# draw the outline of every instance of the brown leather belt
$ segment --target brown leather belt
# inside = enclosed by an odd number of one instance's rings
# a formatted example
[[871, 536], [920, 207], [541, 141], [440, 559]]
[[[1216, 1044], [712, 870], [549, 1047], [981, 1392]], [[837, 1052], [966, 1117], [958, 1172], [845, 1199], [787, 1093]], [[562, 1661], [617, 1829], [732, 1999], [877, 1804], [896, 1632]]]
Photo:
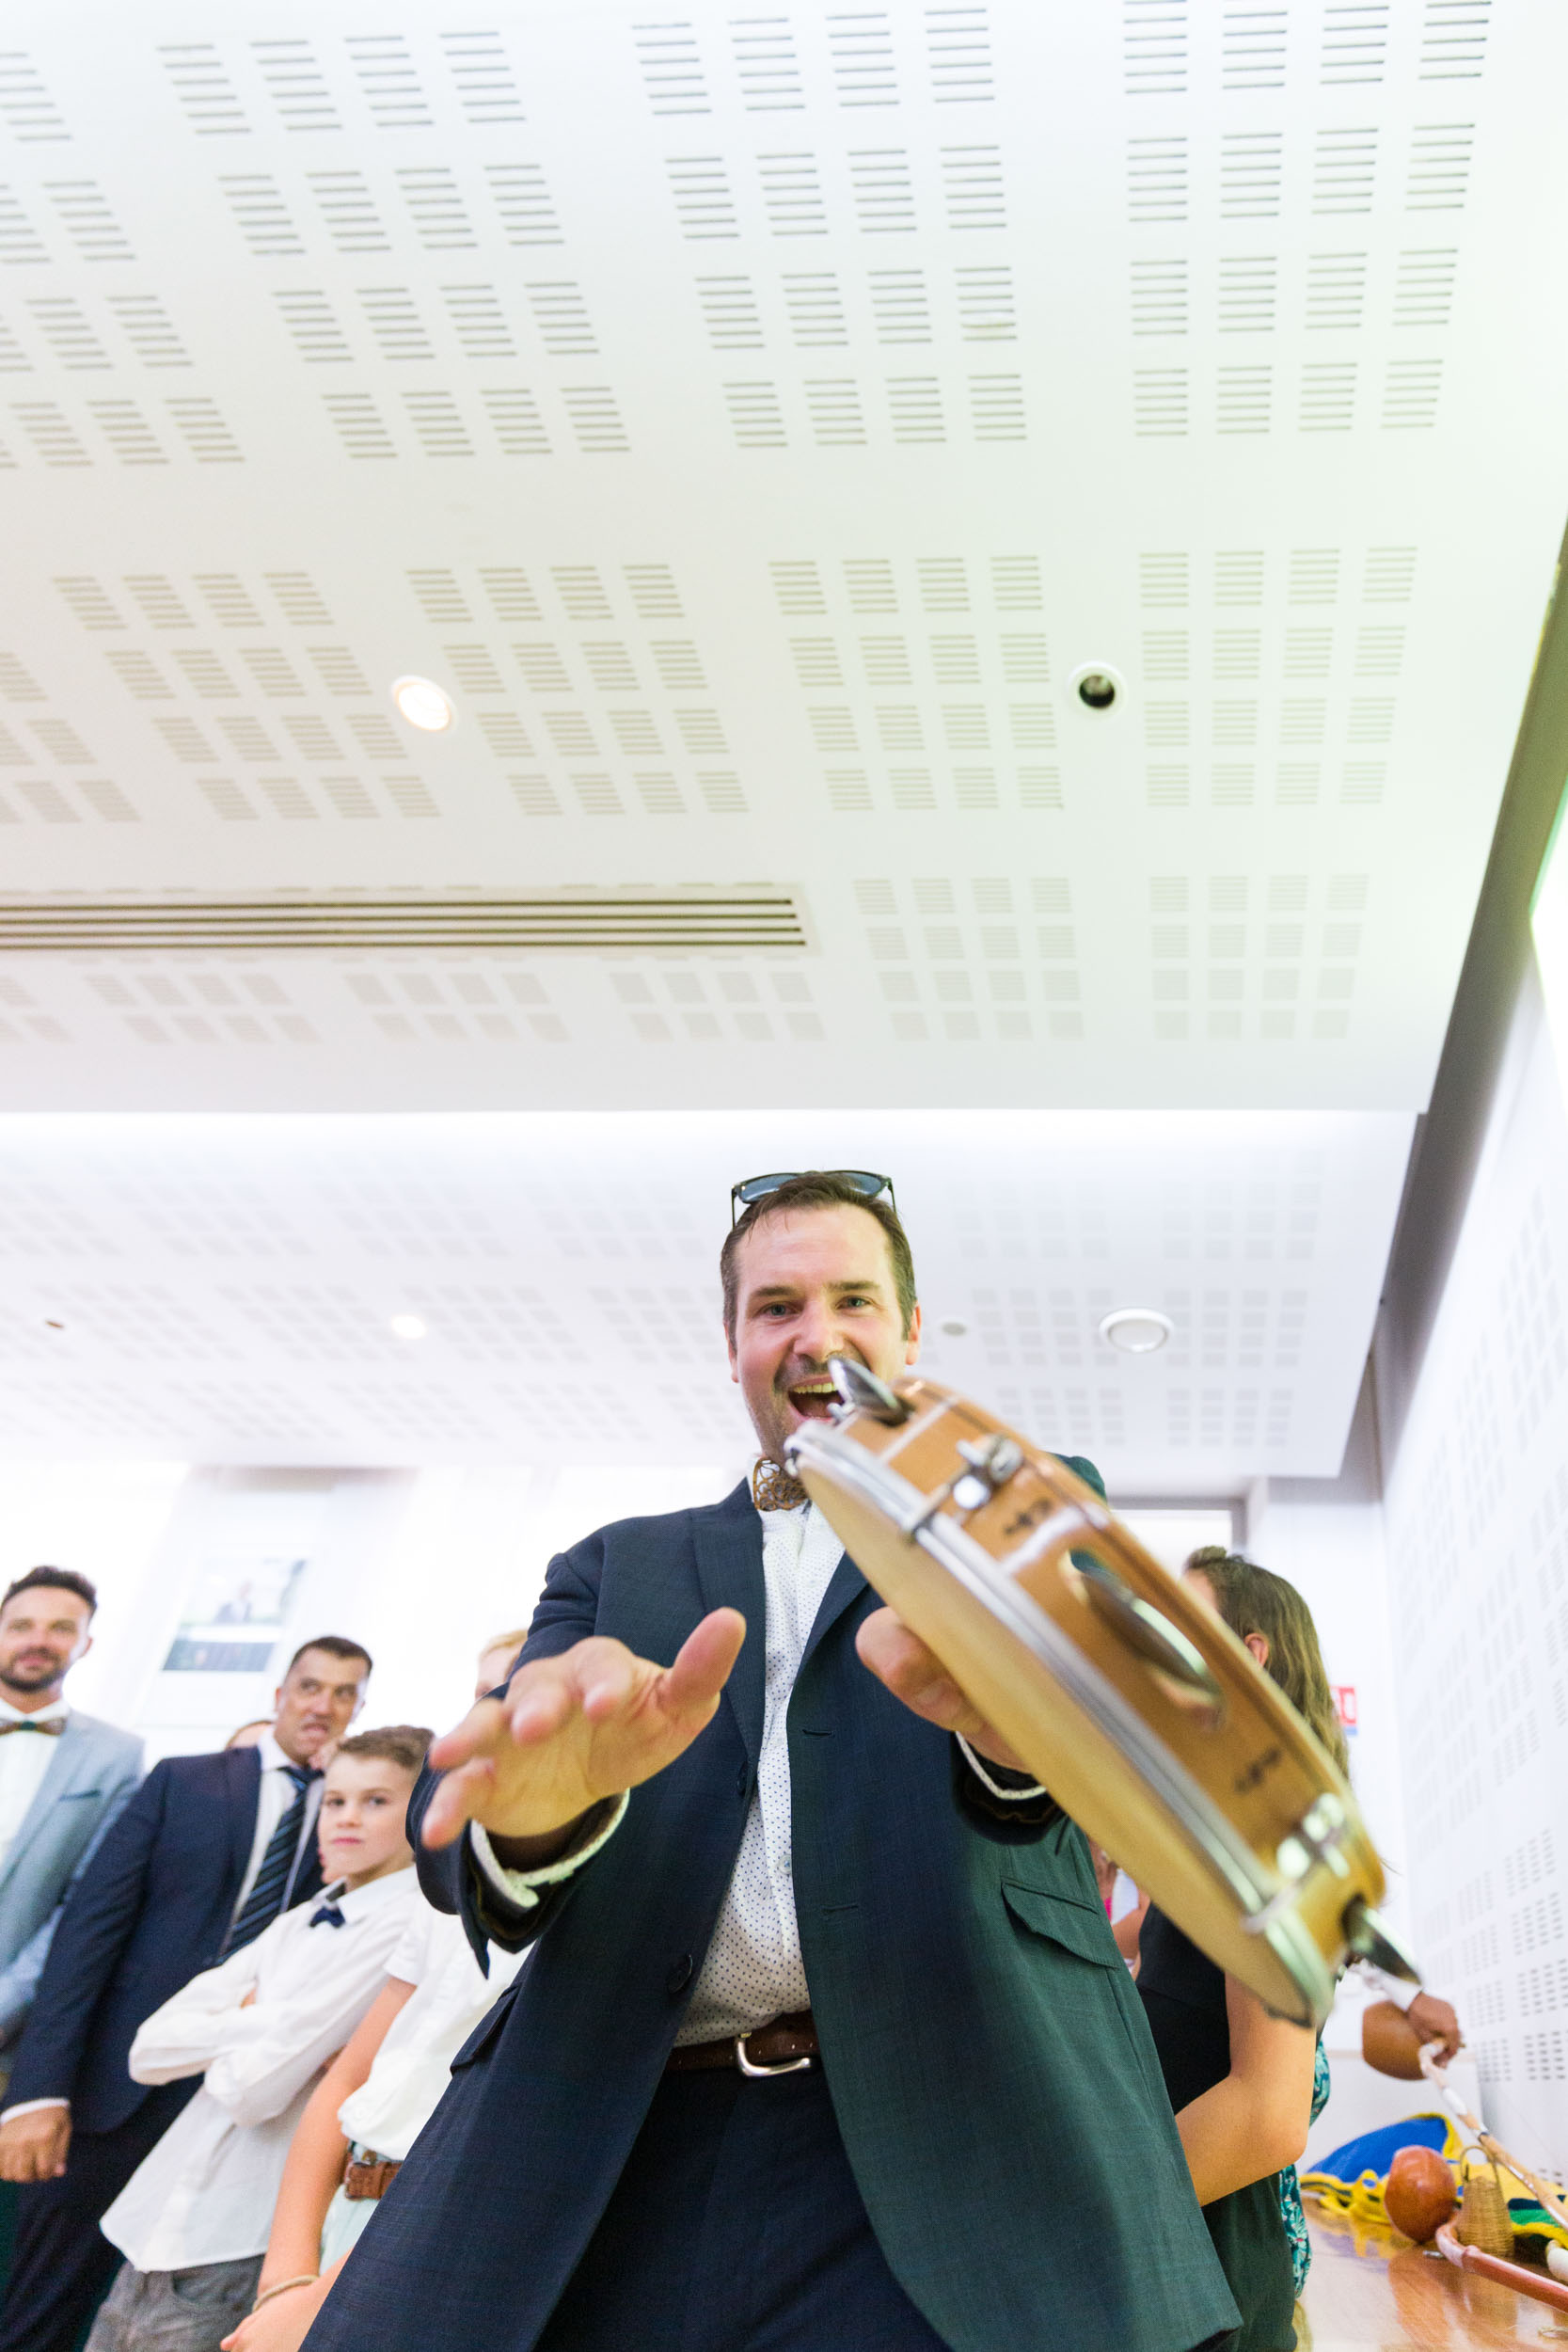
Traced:
[[345, 2169], [342, 2185], [345, 2197], [350, 2200], [378, 2200], [383, 2197], [401, 2166], [401, 2161], [376, 2158], [372, 2151], [368, 2157], [350, 2161]]
[[674, 2047], [667, 2062], [666, 2072], [702, 2071], [735, 2067], [752, 2078], [806, 2070], [820, 2052], [811, 2010], [784, 2015], [743, 2037], [727, 2038]]

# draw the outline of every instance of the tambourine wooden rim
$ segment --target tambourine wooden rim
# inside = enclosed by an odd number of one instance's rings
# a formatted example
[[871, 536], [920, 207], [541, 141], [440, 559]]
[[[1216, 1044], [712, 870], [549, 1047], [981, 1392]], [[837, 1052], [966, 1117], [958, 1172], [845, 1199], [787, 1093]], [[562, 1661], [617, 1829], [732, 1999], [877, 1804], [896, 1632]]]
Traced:
[[[1171, 1581], [1101, 1500], [1054, 1457], [1046, 1457], [959, 1396], [917, 1378], [890, 1392], [847, 1364], [835, 1422], [807, 1422], [792, 1435], [787, 1451], [797, 1474], [877, 1589], [932, 1646], [1048, 1785], [1071, 1779], [1063, 1746], [1064, 1726], [1100, 1755], [1115, 1789], [1104, 1799], [1105, 1822], [1137, 1814], [1143, 1867], [1133, 1874], [1195, 1940], [1279, 2012], [1316, 2026], [1326, 2016], [1351, 1932], [1338, 1922], [1358, 1904], [1360, 1947], [1407, 1971], [1368, 1906], [1382, 1894], [1382, 1875], [1346, 1784], [1289, 1704], [1222, 1625], [1206, 1618], [1202, 1640], [1294, 1773], [1340, 1812], [1354, 1856], [1338, 1911], [1325, 1912], [1322, 1886], [1305, 1906], [1270, 1852], [1260, 1852], [1159, 1730], [1160, 1706], [1144, 1714], [1019, 1579], [1020, 1571], [1102, 1550], [1102, 1591], [1076, 1562], [1069, 1571], [1126, 1654], [1164, 1683], [1164, 1666], [1212, 1688], [1222, 1716], [1227, 1698], [1179, 1626], [1133, 1595], [1109, 1566], [1135, 1559], [1156, 1590]], [[967, 1507], [965, 1462], [933, 1492], [903, 1474], [893, 1456], [951, 1418], [986, 1437], [965, 1457], [1001, 1446], [1012, 1465], [993, 1493], [1028, 1464], [1028, 1534], [1001, 1559], [967, 1530], [994, 1496], [982, 1476]], [[1115, 1833], [1096, 1826], [1097, 1791], [1077, 1756], [1078, 1792], [1067, 1809], [1115, 1852]], [[1037, 1691], [1042, 1672], [1062, 1714]], [[862, 1415], [883, 1429], [855, 1431]], [[1012, 1644], [1034, 1663], [1019, 1666]]]

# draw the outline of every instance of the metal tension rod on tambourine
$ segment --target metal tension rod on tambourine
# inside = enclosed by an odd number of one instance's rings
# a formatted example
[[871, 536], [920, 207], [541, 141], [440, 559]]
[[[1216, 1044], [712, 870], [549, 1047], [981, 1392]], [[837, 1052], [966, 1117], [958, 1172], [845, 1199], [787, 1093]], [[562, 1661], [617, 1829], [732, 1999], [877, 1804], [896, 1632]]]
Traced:
[[[1224, 1705], [1222, 1689], [1196, 1646], [1157, 1609], [1134, 1594], [1123, 1579], [1093, 1554], [1073, 1554], [1072, 1563], [1089, 1605], [1140, 1660], [1214, 1708]], [[911, 1540], [950, 1497], [961, 1512], [982, 1507], [1022, 1468], [1025, 1455], [1015, 1440], [997, 1436], [958, 1448], [966, 1467], [924, 1502], [918, 1514], [902, 1530]], [[913, 1406], [857, 1359], [832, 1357], [828, 1367], [839, 1393], [840, 1405], [829, 1408], [836, 1419], [860, 1410], [887, 1426], [899, 1426], [912, 1416]]]

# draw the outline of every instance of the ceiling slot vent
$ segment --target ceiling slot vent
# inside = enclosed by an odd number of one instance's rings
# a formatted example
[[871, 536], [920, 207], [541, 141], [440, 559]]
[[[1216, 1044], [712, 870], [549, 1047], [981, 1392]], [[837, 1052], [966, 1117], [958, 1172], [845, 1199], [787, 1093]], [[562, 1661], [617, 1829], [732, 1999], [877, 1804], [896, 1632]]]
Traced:
[[916, 226], [911, 169], [906, 152], [900, 149], [851, 151], [848, 160], [857, 217], [862, 231], [868, 234], [912, 231]]
[[839, 103], [849, 108], [897, 104], [898, 100], [893, 43], [886, 11], [857, 10], [832, 14], [827, 19], [827, 35]]
[[0, 263], [20, 263], [41, 262], [47, 258], [44, 246], [11, 191], [0, 188]]
[[1180, 0], [1126, 0], [1124, 14], [1124, 86], [1128, 96], [1183, 94], [1186, 87], [1186, 10]]
[[440, 38], [449, 69], [469, 124], [478, 127], [520, 123], [525, 119], [500, 33], [491, 30], [467, 33], [444, 33]]
[[709, 108], [701, 61], [691, 25], [686, 22], [643, 25], [634, 36], [651, 111], [657, 117], [706, 114]]
[[252, 51], [284, 129], [292, 133], [335, 132], [341, 127], [327, 85], [309, 41], [301, 39], [277, 39], [252, 41]]
[[433, 119], [427, 99], [403, 37], [395, 34], [347, 36], [345, 42], [371, 116], [381, 130], [431, 128]]
[[994, 96], [986, 8], [973, 6], [945, 6], [927, 9], [927, 33], [932, 93], [937, 103], [985, 103]]
[[[220, 175], [218, 184], [224, 191], [237, 224], [253, 254], [261, 259], [303, 255], [305, 247], [274, 180], [265, 174]], [[232, 128], [247, 130], [248, 126], [238, 122]]]
[[0, 953], [163, 952], [503, 952], [608, 955], [666, 951], [684, 954], [800, 951], [810, 945], [804, 911], [792, 894], [776, 890], [751, 895], [638, 898], [574, 892], [523, 898], [221, 899], [160, 903], [92, 902], [79, 898], [0, 900]]
[[734, 20], [731, 28], [736, 72], [744, 106], [750, 112], [800, 111], [804, 103], [793, 36], [786, 21], [773, 18]]
[[485, 175], [510, 245], [522, 247], [562, 244], [562, 232], [541, 167], [534, 164], [512, 163], [488, 166]]

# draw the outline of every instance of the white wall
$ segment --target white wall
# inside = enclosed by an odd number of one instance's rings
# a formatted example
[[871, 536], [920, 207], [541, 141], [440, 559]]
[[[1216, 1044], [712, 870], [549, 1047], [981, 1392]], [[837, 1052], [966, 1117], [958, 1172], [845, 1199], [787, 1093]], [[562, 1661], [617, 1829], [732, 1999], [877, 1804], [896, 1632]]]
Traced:
[[[718, 1500], [740, 1473], [733, 1463], [553, 1470], [529, 1467], [393, 1471], [52, 1465], [0, 1470], [0, 1569], [9, 1573], [43, 1558], [93, 1574], [103, 1597], [98, 1644], [70, 1683], [71, 1698], [144, 1732], [150, 1757], [216, 1746], [244, 1720], [267, 1712], [280, 1668], [300, 1640], [328, 1630], [363, 1642], [376, 1662], [362, 1725], [403, 1720], [446, 1728], [469, 1704], [477, 1649], [492, 1634], [528, 1624], [552, 1554], [607, 1520]], [[165, 1662], [198, 1581], [210, 1565], [283, 1552], [309, 1560], [283, 1625], [245, 1628], [271, 1655], [252, 1672], [166, 1672]]]
[[94, 1581], [101, 1598], [93, 1649], [72, 1674], [70, 1696], [82, 1708], [120, 1722], [128, 1721], [122, 1662], [127, 1645], [135, 1641], [153, 1565], [187, 1472], [182, 1463], [0, 1462], [0, 1589], [32, 1566], [46, 1564], [75, 1569]]
[[1352, 1781], [1389, 1882], [1384, 1914], [1402, 1937], [1410, 1934], [1409, 1867], [1382, 1508], [1376, 1498], [1335, 1491], [1349, 1482], [1322, 1482], [1327, 1492], [1323, 1500], [1302, 1493], [1307, 1482], [1260, 1483], [1249, 1502], [1247, 1555], [1292, 1581], [1312, 1609], [1330, 1684], [1354, 1690], [1357, 1728], [1347, 1732]]
[[1568, 1841], [1560, 1798], [1568, 1766], [1568, 1344], [1562, 1298], [1568, 1276], [1568, 1120], [1537, 989], [1531, 979], [1516, 1010], [1468, 1207], [1395, 1458], [1384, 1464], [1400, 1740], [1407, 1764], [1410, 1889], [1418, 1950], [1434, 1983], [1452, 1992], [1478, 2054], [1491, 2124], [1526, 2160], [1568, 2165]]

